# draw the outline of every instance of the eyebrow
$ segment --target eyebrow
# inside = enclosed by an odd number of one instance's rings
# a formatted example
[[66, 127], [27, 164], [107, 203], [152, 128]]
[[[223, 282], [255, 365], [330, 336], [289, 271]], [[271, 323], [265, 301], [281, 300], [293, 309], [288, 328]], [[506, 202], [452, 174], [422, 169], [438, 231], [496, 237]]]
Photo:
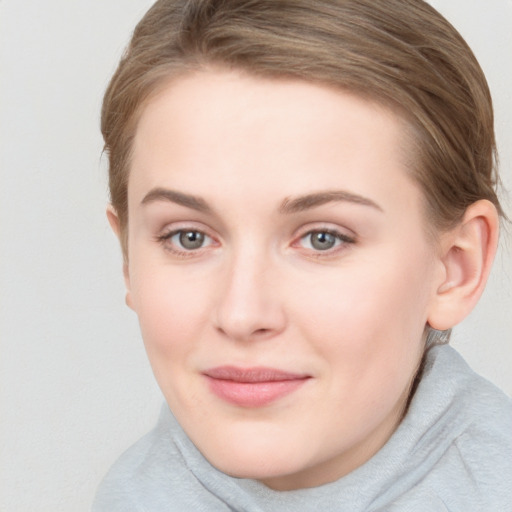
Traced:
[[143, 205], [158, 201], [167, 201], [195, 210], [206, 213], [211, 213], [211, 209], [204, 199], [188, 194], [168, 189], [160, 188], [154, 188], [146, 194], [141, 203]]
[[[370, 207], [382, 212], [383, 210], [379, 205], [370, 199], [347, 191], [324, 191], [305, 195], [294, 198], [286, 198], [282, 203], [279, 209], [279, 213], [284, 214], [289, 214], [302, 212], [332, 202], [347, 202]], [[166, 201], [170, 202], [205, 213], [212, 213], [212, 209], [204, 199], [196, 196], [168, 189], [158, 187], [149, 191], [145, 196], [141, 202], [143, 205], [158, 201]]]
[[288, 198], [284, 200], [279, 209], [280, 213], [287, 214], [302, 212], [331, 202], [347, 202], [370, 207], [382, 212], [384, 211], [380, 206], [371, 199], [346, 191], [341, 190], [339, 191], [327, 191], [309, 194], [297, 197], [292, 199]]

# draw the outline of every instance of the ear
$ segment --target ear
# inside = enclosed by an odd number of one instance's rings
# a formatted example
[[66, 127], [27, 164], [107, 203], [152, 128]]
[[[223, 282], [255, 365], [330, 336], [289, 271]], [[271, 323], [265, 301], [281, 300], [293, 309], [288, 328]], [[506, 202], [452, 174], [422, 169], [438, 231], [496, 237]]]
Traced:
[[[113, 231], [120, 241], [121, 239], [121, 231], [119, 218], [116, 211], [113, 206], [109, 204], [106, 211], [108, 221]], [[133, 310], [133, 306], [131, 298], [131, 289], [129, 272], [128, 259], [127, 254], [123, 254], [123, 273], [126, 289], [127, 290], [126, 297], [126, 304]]]
[[428, 322], [431, 327], [438, 330], [445, 330], [451, 328], [463, 320], [475, 306], [483, 291], [492, 266], [497, 247], [499, 224], [499, 219], [495, 206], [488, 200], [479, 200], [468, 207], [461, 222], [453, 229], [443, 234], [441, 238], [441, 244], [440, 262], [443, 271], [429, 313]]
[[434, 298], [429, 311], [428, 323], [433, 328], [442, 331], [450, 329], [464, 319], [475, 306], [483, 291], [492, 266], [498, 243], [499, 219], [495, 206], [488, 200], [480, 200], [468, 207], [461, 222], [454, 228], [441, 236], [440, 251], [440, 264], [442, 269], [441, 278], [437, 285]]

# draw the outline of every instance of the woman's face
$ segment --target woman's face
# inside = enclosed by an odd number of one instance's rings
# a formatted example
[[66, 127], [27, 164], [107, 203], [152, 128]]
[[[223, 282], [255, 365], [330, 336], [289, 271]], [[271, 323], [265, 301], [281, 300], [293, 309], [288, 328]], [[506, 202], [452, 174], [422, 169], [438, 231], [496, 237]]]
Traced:
[[155, 376], [174, 414], [195, 445], [214, 466], [231, 475], [258, 479], [275, 489], [289, 489], [319, 485], [337, 479], [366, 461], [384, 444], [400, 421], [410, 386], [423, 352], [422, 336], [436, 288], [437, 258], [426, 234], [421, 192], [409, 177], [405, 166], [407, 133], [402, 122], [388, 110], [351, 95], [306, 82], [265, 80], [230, 72], [199, 72], [173, 82], [151, 99], [142, 113], [136, 134], [129, 181], [128, 301], [139, 317], [143, 338]]

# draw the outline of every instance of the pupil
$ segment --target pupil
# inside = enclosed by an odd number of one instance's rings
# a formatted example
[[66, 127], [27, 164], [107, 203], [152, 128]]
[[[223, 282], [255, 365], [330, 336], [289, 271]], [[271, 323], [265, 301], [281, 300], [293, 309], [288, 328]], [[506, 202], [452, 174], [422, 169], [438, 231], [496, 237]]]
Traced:
[[180, 243], [184, 248], [189, 249], [195, 249], [200, 248], [203, 244], [204, 240], [204, 236], [201, 232], [189, 231], [187, 232], [182, 232], [179, 237]]
[[314, 248], [320, 250], [326, 250], [332, 248], [335, 244], [335, 238], [332, 234], [324, 232], [319, 232], [312, 235], [311, 243]]

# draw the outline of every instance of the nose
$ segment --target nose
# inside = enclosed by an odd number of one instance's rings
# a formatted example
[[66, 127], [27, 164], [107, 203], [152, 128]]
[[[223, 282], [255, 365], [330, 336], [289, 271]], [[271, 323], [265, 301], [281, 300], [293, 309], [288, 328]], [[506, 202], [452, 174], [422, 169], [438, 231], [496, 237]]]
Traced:
[[278, 285], [279, 277], [266, 257], [247, 248], [233, 258], [222, 277], [223, 281], [219, 289], [218, 299], [215, 310], [215, 322], [217, 330], [231, 339], [239, 341], [247, 341], [270, 338], [282, 332], [286, 325], [286, 318], [282, 302], [279, 298]]

